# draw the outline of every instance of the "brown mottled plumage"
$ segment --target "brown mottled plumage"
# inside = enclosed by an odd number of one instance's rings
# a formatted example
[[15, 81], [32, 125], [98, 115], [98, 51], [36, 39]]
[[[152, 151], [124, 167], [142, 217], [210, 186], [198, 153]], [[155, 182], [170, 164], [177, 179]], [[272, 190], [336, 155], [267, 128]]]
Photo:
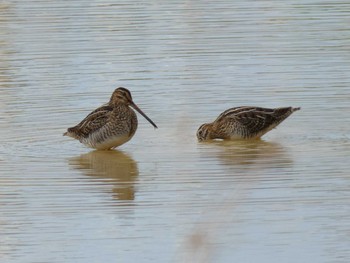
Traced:
[[247, 106], [242, 106], [229, 109], [220, 114], [214, 122], [201, 125], [197, 132], [197, 137], [199, 141], [214, 139], [255, 139], [259, 138], [278, 125], [295, 111], [300, 110], [300, 108], [285, 107], [272, 109], [266, 108]]
[[130, 140], [132, 138], [136, 131], [138, 123], [136, 114], [130, 107], [130, 106], [136, 110], [152, 124], [156, 128], [158, 127], [141, 111], [133, 101], [130, 91], [124, 88], [120, 87], [113, 92], [109, 102], [93, 111], [77, 125], [67, 129], [69, 130], [62, 135], [71, 137], [78, 140], [82, 143], [89, 147], [97, 149], [109, 149], [114, 148], [123, 144]]

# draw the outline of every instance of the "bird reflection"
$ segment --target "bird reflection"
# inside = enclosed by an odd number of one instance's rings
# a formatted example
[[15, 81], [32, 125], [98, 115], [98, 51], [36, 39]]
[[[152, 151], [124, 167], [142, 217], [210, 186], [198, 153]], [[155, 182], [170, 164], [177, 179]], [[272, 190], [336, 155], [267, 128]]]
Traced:
[[120, 200], [134, 200], [135, 194], [135, 190], [134, 183], [138, 175], [138, 170], [137, 163], [128, 155], [120, 151], [114, 150], [109, 151], [93, 151], [70, 159], [69, 164], [73, 167], [82, 171], [85, 175], [90, 176], [98, 177], [111, 180], [114, 186], [112, 191], [114, 197]]
[[218, 153], [219, 158], [223, 163], [223, 164], [240, 166], [249, 169], [253, 167], [256, 168], [273, 168], [290, 166], [292, 162], [286, 151], [280, 144], [272, 142], [267, 142], [263, 140], [259, 139], [260, 140], [254, 140], [218, 141], [212, 142], [221, 149]]

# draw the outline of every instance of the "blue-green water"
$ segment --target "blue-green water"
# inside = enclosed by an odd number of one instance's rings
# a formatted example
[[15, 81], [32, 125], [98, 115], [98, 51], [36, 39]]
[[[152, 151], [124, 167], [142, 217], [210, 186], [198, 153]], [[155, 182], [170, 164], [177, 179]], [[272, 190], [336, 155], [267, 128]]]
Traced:
[[[350, 178], [349, 174], [350, 137], [349, 133], [350, 109], [350, 27], [350, 4], [346, 1], [215, 1], [211, 3], [204, 1], [4, 1], [0, 6], [0, 262], [281, 262], [350, 262]], [[131, 141], [112, 152], [93, 151], [62, 135], [66, 128], [76, 124], [93, 109], [108, 101], [110, 95], [117, 86], [124, 86], [131, 90], [134, 100], [158, 126], [157, 131], [139, 115], [139, 129]], [[217, 115], [228, 108], [241, 105], [252, 105], [269, 107], [298, 106], [303, 107], [260, 141], [198, 143], [194, 135], [200, 124], [214, 120]]]

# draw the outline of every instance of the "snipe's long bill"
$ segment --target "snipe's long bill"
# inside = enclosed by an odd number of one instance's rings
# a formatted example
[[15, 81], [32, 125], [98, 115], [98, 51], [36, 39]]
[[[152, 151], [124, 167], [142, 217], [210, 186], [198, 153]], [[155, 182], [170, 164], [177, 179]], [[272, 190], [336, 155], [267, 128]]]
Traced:
[[131, 94], [129, 90], [120, 86], [113, 93], [108, 103], [98, 108], [93, 111], [77, 125], [68, 129], [63, 135], [68, 136], [78, 140], [85, 145], [92, 148], [103, 150], [114, 148], [124, 144], [132, 138], [137, 130], [138, 122], [136, 114], [131, 108], [131, 107], [140, 113], [145, 118], [156, 128], [157, 128], [156, 124], [133, 102]]
[[301, 109], [299, 107], [295, 108], [291, 107], [273, 108], [275, 109], [248, 106], [242, 106], [229, 109], [220, 114], [214, 122], [202, 124], [197, 131], [197, 137], [199, 141], [215, 139], [224, 139], [228, 140], [233, 139], [257, 139], [259, 138], [277, 126], [294, 112]]

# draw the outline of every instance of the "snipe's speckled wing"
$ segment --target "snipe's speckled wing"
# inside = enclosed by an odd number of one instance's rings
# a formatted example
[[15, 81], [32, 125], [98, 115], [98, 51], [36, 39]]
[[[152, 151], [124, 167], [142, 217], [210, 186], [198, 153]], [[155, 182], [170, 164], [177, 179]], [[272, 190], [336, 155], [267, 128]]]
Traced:
[[110, 118], [113, 111], [113, 108], [107, 105], [106, 106], [102, 106], [98, 108], [92, 112], [77, 125], [70, 129], [73, 129], [75, 133], [80, 134], [78, 135], [82, 137], [86, 137], [90, 134], [108, 124]]
[[247, 136], [256, 134], [265, 130], [276, 126], [286, 118], [293, 112], [291, 107], [273, 109], [257, 107], [245, 106], [243, 107], [238, 107], [230, 109], [224, 112], [220, 115], [216, 121], [222, 125], [226, 122], [230, 122], [240, 126], [246, 130]]

